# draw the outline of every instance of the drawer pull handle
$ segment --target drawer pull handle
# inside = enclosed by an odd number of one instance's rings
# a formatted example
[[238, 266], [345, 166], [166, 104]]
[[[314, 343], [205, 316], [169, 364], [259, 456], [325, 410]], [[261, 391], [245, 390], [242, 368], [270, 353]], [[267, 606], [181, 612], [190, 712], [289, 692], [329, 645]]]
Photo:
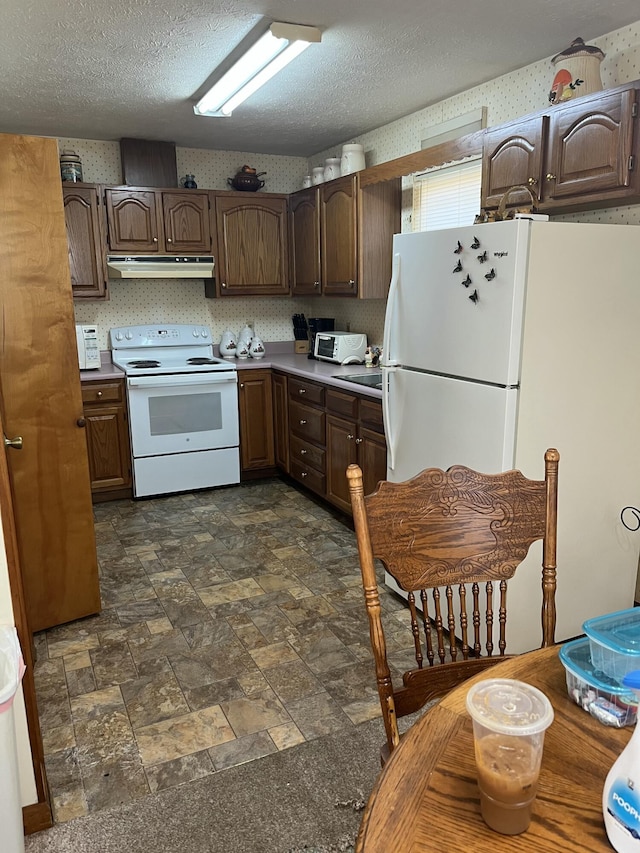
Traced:
[[300, 390], [299, 388], [299, 393], [300, 395], [304, 395], [306, 393], [306, 389], [301, 388]]
[[98, 391], [97, 393], [97, 397], [101, 397], [103, 396], [103, 392], [102, 391]]
[[356, 445], [362, 444], [363, 440], [362, 438], [357, 438], [355, 441]]
[[352, 441], [354, 439], [354, 435], [352, 434], [347, 434], [347, 440]]
[[546, 176], [545, 175], [547, 181], [552, 181], [556, 179], [556, 175], [555, 175], [551, 173], [547, 173]]
[[307, 423], [308, 422], [304, 419], [300, 419], [299, 424], [302, 425], [306, 425]]
[[355, 283], [355, 280], [351, 279], [350, 281], [349, 279], [349, 285], [350, 287], [354, 287]]
[[302, 456], [307, 454], [308, 451], [305, 449], [301, 449], [300, 451], [300, 455]]
[[84, 418], [79, 418], [76, 423], [78, 427], [83, 428], [86, 426], [86, 419]]
[[306, 478], [308, 476], [307, 472], [301, 472], [301, 476], [302, 478]]

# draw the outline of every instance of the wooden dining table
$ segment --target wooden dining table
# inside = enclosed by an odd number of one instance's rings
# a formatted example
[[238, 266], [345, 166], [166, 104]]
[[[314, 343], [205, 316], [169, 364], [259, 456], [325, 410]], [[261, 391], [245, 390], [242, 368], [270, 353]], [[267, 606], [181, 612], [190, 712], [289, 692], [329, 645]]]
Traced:
[[[450, 692], [409, 729], [383, 769], [365, 809], [356, 846], [356, 853], [470, 853], [514, 851], [525, 853], [548, 851], [555, 853], [595, 853], [612, 850], [603, 825], [602, 792], [606, 775], [633, 733], [633, 726], [621, 729], [605, 726], [572, 701], [567, 692], [564, 669], [558, 657], [559, 645], [508, 659]], [[464, 700], [471, 683], [488, 678], [513, 678], [533, 685], [545, 693], [554, 707], [554, 721], [546, 732], [539, 784], [530, 826], [525, 833], [511, 837], [494, 832], [482, 821], [476, 777], [472, 725]]]

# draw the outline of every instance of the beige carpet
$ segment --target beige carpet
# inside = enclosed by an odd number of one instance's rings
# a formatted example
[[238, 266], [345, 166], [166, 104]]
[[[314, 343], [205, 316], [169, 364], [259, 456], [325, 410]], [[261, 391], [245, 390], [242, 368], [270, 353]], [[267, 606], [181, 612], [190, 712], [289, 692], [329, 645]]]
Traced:
[[360, 823], [362, 804], [366, 802], [380, 770], [379, 750], [385, 738], [381, 718], [360, 725], [350, 732], [324, 736], [300, 745], [162, 792], [122, 806], [70, 821], [26, 838], [26, 853], [191, 853], [269, 853], [350, 851]]

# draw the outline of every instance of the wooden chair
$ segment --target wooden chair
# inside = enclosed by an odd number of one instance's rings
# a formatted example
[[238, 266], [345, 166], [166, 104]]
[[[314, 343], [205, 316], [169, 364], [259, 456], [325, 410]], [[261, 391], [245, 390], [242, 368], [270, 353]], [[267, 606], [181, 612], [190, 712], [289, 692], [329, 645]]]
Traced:
[[[545, 452], [545, 478], [541, 481], [528, 480], [519, 470], [486, 476], [460, 465], [447, 470], [427, 469], [405, 483], [380, 482], [375, 492], [364, 497], [361, 468], [351, 463], [347, 473], [378, 687], [387, 739], [382, 762], [399, 742], [398, 718], [412, 713], [480, 671], [506, 658], [507, 583], [535, 540], [543, 539], [542, 584], [542, 646], [553, 645], [555, 628], [556, 553], [558, 450], [550, 449]], [[408, 604], [416, 666], [403, 674], [403, 686], [394, 689], [388, 662], [374, 559], [379, 559], [401, 588], [408, 592]], [[493, 638], [495, 622], [498, 626], [497, 650]]]

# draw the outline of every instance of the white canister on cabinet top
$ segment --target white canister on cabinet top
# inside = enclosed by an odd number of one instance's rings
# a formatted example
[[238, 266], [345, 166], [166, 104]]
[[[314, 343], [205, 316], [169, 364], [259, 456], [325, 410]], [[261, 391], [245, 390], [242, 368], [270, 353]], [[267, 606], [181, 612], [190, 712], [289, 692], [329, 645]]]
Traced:
[[325, 160], [324, 173], [324, 182], [328, 181], [341, 177], [341, 158], [329, 158]]
[[320, 184], [324, 182], [324, 166], [320, 166], [312, 168], [312, 184], [316, 185]]
[[308, 188], [312, 186], [312, 177], [311, 175], [307, 175], [303, 177], [302, 188]]
[[344, 176], [362, 170], [366, 167], [364, 149], [362, 144], [353, 143], [351, 144], [346, 144], [342, 147], [341, 166], [341, 175]]

